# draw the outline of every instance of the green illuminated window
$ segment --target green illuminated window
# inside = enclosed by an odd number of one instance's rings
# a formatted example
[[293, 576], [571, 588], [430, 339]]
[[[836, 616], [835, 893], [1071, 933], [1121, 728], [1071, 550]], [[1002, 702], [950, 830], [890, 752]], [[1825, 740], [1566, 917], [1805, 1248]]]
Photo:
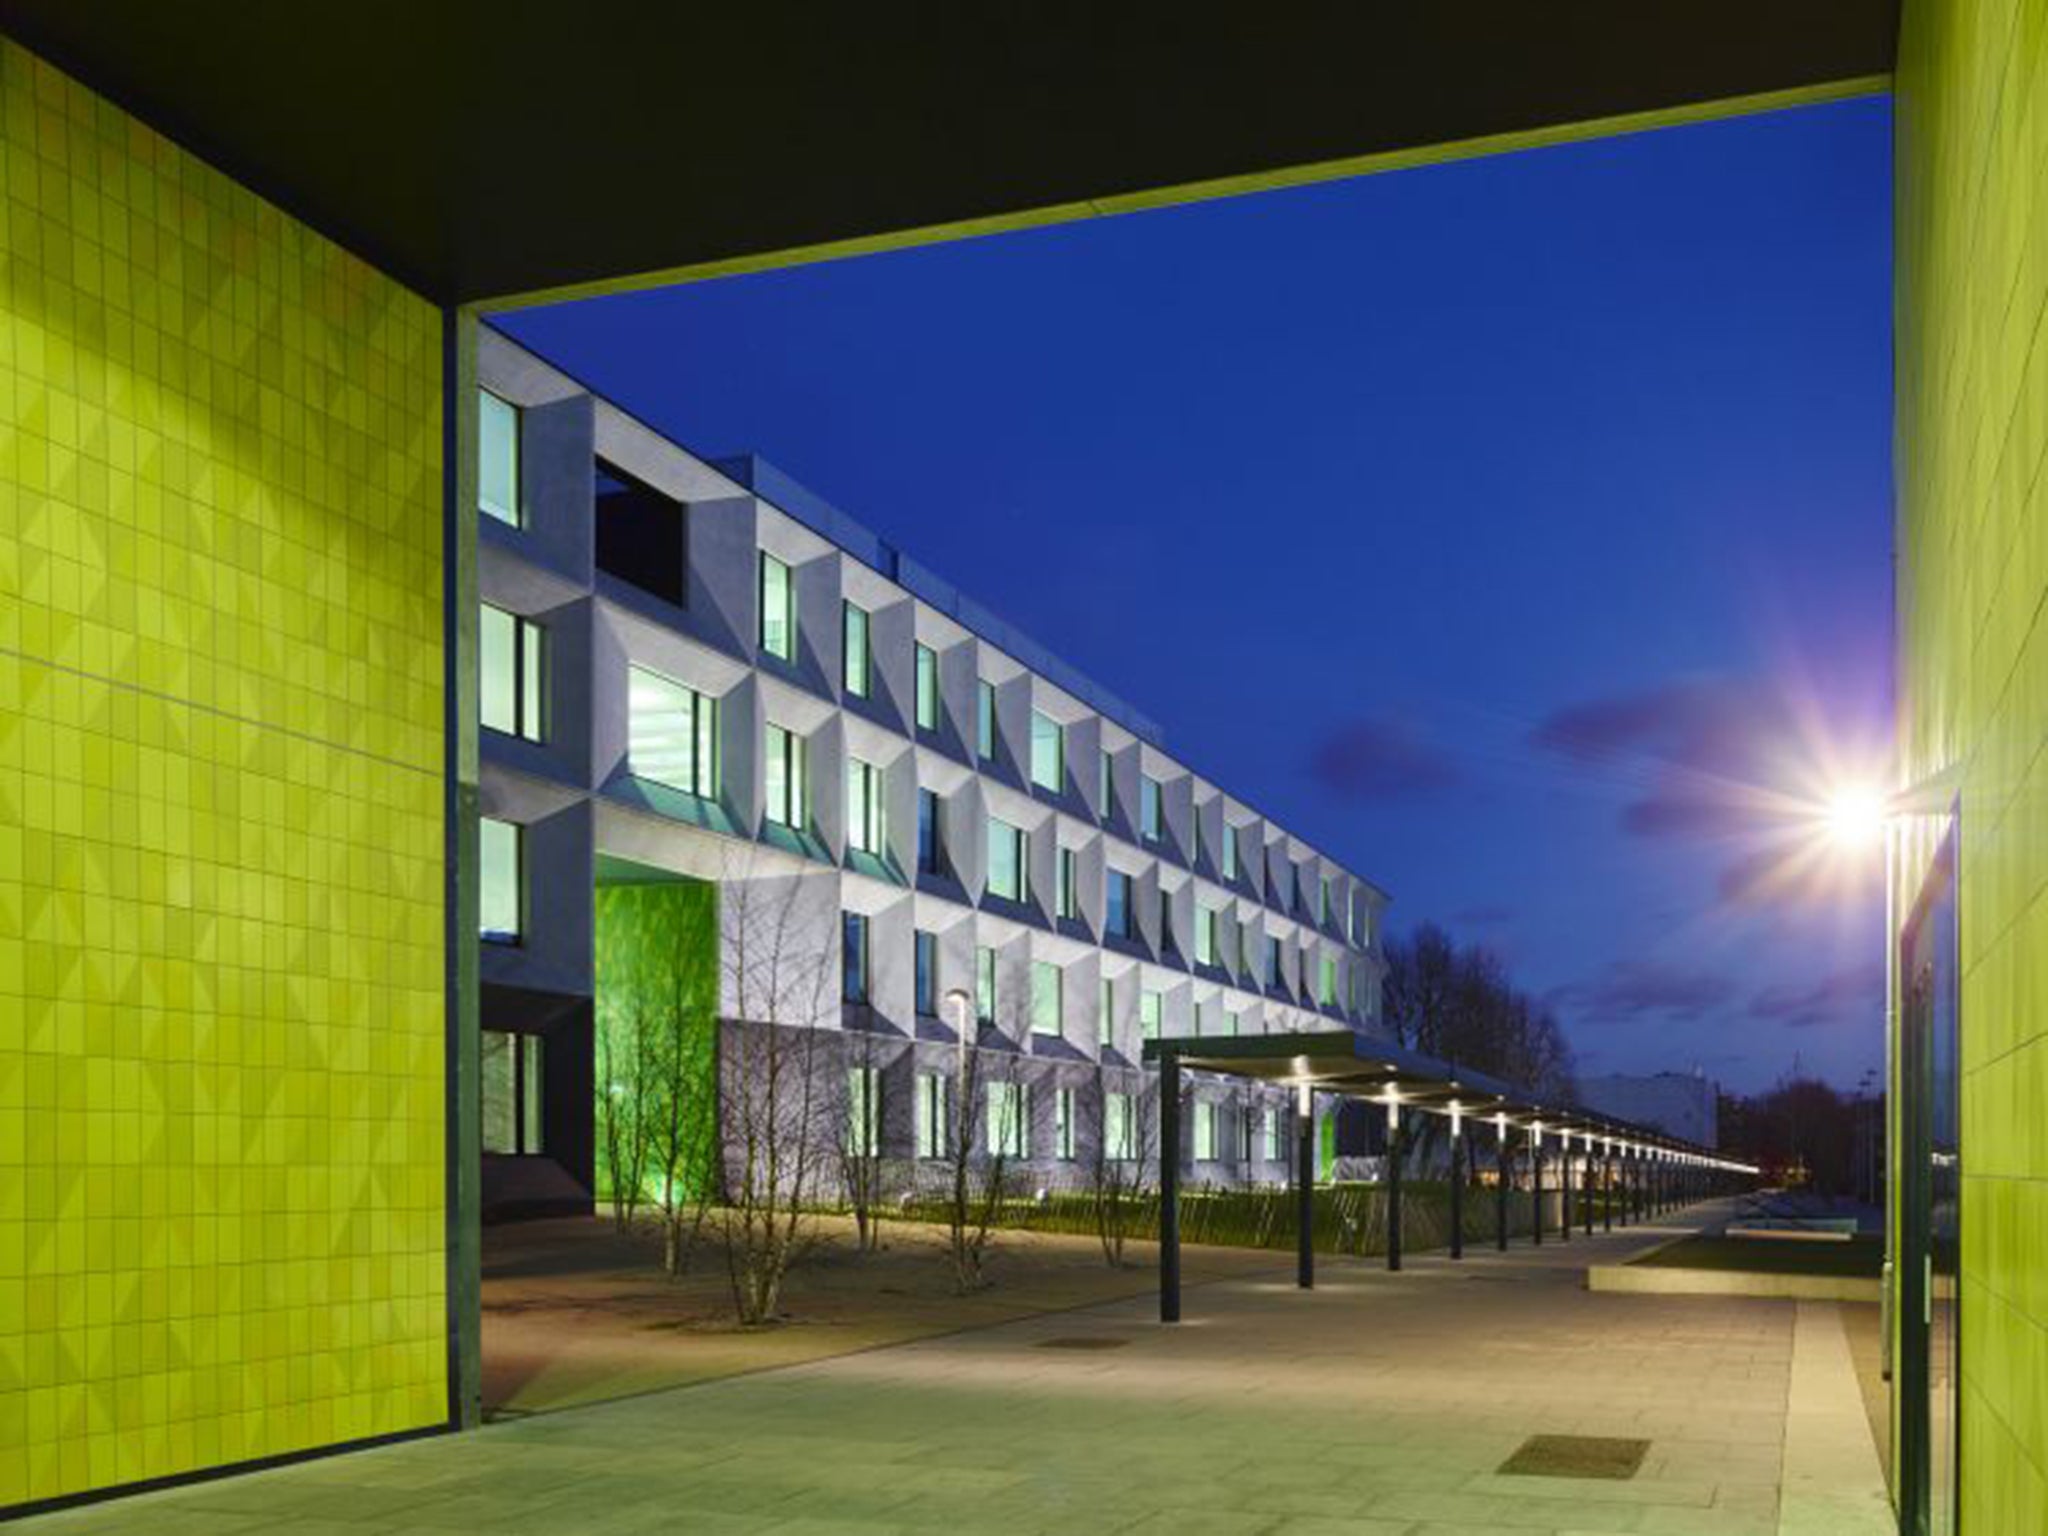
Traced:
[[1239, 876], [1238, 854], [1238, 836], [1236, 826], [1226, 821], [1223, 830], [1222, 853], [1222, 876], [1227, 881], [1235, 881]]
[[516, 824], [487, 817], [479, 820], [480, 934], [488, 942], [514, 944], [520, 941], [523, 929], [523, 829]]
[[1060, 966], [1051, 962], [1033, 961], [1031, 974], [1032, 994], [1032, 1028], [1036, 1034], [1058, 1035], [1062, 1032], [1063, 1018]]
[[879, 1070], [872, 1066], [855, 1066], [847, 1069], [847, 1152], [854, 1157], [872, 1157], [879, 1154], [881, 1141], [881, 1087]]
[[867, 611], [850, 602], [843, 603], [843, 685], [846, 693], [855, 697], [868, 697], [871, 688], [870, 617]]
[[1135, 1119], [1131, 1095], [1124, 1092], [1112, 1091], [1104, 1094], [1104, 1120], [1103, 1131], [1105, 1155], [1112, 1160], [1127, 1161], [1136, 1157]]
[[918, 1073], [916, 1112], [917, 1157], [931, 1159], [945, 1156], [948, 1141], [949, 1097], [948, 1079], [941, 1073]]
[[1101, 1044], [1113, 1043], [1114, 1019], [1114, 988], [1112, 980], [1105, 977], [1100, 980], [1099, 989], [1098, 1039]]
[[484, 1030], [480, 1034], [481, 1122], [482, 1151], [499, 1155], [536, 1155], [544, 1152], [543, 1096], [544, 1082], [544, 1036]]
[[1196, 1161], [1212, 1161], [1218, 1158], [1217, 1105], [1204, 1101], [1197, 1101], [1194, 1107], [1193, 1156]]
[[977, 755], [984, 760], [993, 760], [996, 754], [996, 702], [994, 685], [985, 680], [977, 680]]
[[1140, 1021], [1142, 1037], [1147, 1040], [1154, 1040], [1160, 1037], [1163, 1017], [1163, 995], [1156, 990], [1146, 989], [1141, 991]]
[[766, 816], [771, 822], [800, 831], [807, 825], [806, 752], [804, 738], [771, 723], [766, 728], [763, 782]]
[[847, 798], [846, 802], [847, 844], [849, 849], [879, 856], [883, 853], [885, 846], [883, 775], [877, 767], [857, 758], [847, 760]]
[[997, 994], [997, 955], [993, 947], [981, 946], [976, 949], [976, 996], [977, 1018], [982, 1022], [992, 1022], [996, 1017]]
[[1163, 834], [1162, 815], [1162, 790], [1160, 782], [1148, 775], [1141, 775], [1140, 831], [1145, 840], [1154, 842], [1159, 841]]
[[481, 604], [479, 618], [480, 722], [485, 728], [537, 742], [544, 740], [545, 654], [545, 631], [540, 625], [488, 604]]
[[794, 659], [797, 626], [793, 585], [789, 565], [765, 551], [760, 554], [760, 648], [766, 654], [788, 663]]
[[1218, 913], [1216, 909], [1206, 906], [1198, 906], [1196, 912], [1195, 941], [1195, 959], [1197, 963], [1208, 965], [1218, 965], [1219, 946], [1218, 941]]
[[1060, 724], [1035, 709], [1031, 719], [1031, 779], [1035, 785], [1057, 792], [1063, 790], [1064, 750], [1064, 729]]
[[634, 776], [707, 798], [715, 798], [718, 791], [717, 701], [642, 667], [630, 667], [628, 767]]
[[1328, 876], [1323, 876], [1320, 881], [1319, 914], [1318, 922], [1325, 927], [1329, 926], [1331, 914], [1331, 884]]
[[1027, 1085], [1018, 1082], [992, 1081], [986, 1084], [987, 1151], [993, 1156], [1020, 1158], [1028, 1157], [1028, 1106]]
[[520, 501], [520, 414], [517, 407], [486, 390], [479, 390], [479, 507], [484, 513], [515, 528], [522, 524]]
[[1336, 1007], [1338, 994], [1337, 969], [1335, 958], [1325, 955], [1321, 960], [1320, 971], [1320, 1002], [1325, 1007]]
[[1108, 820], [1113, 816], [1112, 771], [1112, 757], [1105, 751], [1098, 755], [1098, 801], [1097, 810], [1101, 819]]
[[987, 820], [988, 864], [986, 888], [991, 894], [1022, 904], [1028, 897], [1027, 846], [1024, 832], [994, 816]]
[[1268, 1161], [1281, 1161], [1283, 1154], [1283, 1124], [1281, 1111], [1276, 1106], [1268, 1106], [1264, 1112], [1263, 1121], [1265, 1156]]
[[919, 643], [915, 650], [915, 723], [919, 729], [931, 731], [939, 728], [939, 686], [936, 652]]

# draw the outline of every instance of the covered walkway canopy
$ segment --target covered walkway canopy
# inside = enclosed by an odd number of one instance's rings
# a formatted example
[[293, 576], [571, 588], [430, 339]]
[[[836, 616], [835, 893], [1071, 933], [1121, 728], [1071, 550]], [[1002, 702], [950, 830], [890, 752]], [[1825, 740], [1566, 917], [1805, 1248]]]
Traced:
[[[1534, 1241], [1544, 1234], [1542, 1164], [1546, 1137], [1552, 1137], [1561, 1156], [1562, 1236], [1570, 1236], [1573, 1156], [1584, 1158], [1582, 1186], [1590, 1190], [1596, 1157], [1602, 1161], [1609, 1186], [1626, 1190], [1638, 1215], [1704, 1194], [1710, 1181], [1755, 1174], [1758, 1169], [1659, 1130], [1569, 1104], [1550, 1102], [1500, 1079], [1348, 1030], [1246, 1036], [1180, 1036], [1147, 1041], [1143, 1057], [1160, 1068], [1161, 1319], [1176, 1322], [1180, 1316], [1179, 1255], [1180, 1098], [1183, 1069], [1292, 1087], [1298, 1095], [1293, 1179], [1297, 1202], [1298, 1281], [1304, 1289], [1313, 1285], [1314, 1096], [1317, 1092], [1383, 1105], [1388, 1118], [1388, 1267], [1400, 1269], [1400, 1118], [1403, 1112], [1436, 1114], [1447, 1118], [1453, 1159], [1451, 1190], [1451, 1257], [1462, 1257], [1463, 1147], [1471, 1122], [1491, 1127], [1504, 1170], [1513, 1138], [1521, 1136], [1530, 1155], [1535, 1206]], [[1507, 1246], [1506, 1178], [1497, 1187], [1497, 1245]], [[1584, 1208], [1590, 1232], [1594, 1208], [1589, 1195]]]

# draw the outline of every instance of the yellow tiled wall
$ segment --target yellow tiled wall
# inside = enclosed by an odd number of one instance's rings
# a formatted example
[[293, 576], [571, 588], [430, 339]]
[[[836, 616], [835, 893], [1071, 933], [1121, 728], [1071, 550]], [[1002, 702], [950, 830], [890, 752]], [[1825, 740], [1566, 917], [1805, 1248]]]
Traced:
[[2048, 927], [2048, 506], [2048, 325], [2048, 0], [1907, 0], [1897, 81], [1897, 255], [1900, 688], [1905, 781], [1960, 771], [1962, 1147], [1961, 1420], [1963, 1530], [1969, 1533], [2048, 1532]]
[[13, 45], [0, 41], [0, 1177], [0, 1506], [438, 1423], [446, 1417], [443, 1149], [443, 775], [439, 316], [433, 308]]

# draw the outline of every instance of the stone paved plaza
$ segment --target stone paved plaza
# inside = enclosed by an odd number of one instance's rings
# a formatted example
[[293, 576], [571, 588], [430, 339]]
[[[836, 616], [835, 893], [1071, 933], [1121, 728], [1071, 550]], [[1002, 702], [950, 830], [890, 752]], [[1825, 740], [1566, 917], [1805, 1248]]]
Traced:
[[[1191, 1286], [1182, 1325], [1160, 1327], [1149, 1300], [1122, 1301], [554, 1414], [46, 1516], [25, 1532], [462, 1536], [472, 1533], [930, 1530], [1356, 1533], [1360, 1536], [1477, 1536], [1477, 1532], [1631, 1532], [1670, 1536], [1775, 1536], [1781, 1529], [1848, 1534], [1881, 1528], [1876, 1463], [1834, 1304], [1588, 1293], [1580, 1270], [1655, 1240], [1646, 1230], [1453, 1263], [1432, 1255], [1391, 1276], [1369, 1261], [1325, 1261], [1314, 1293], [1298, 1293], [1284, 1261], [1269, 1276]], [[1634, 1437], [1650, 1444], [1629, 1480], [1501, 1475], [1496, 1469], [1531, 1434]]]

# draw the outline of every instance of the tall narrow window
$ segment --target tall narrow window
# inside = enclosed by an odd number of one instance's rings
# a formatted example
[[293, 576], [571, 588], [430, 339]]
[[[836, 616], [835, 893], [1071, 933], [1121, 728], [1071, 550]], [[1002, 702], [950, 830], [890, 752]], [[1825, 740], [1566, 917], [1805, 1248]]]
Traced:
[[1099, 981], [1098, 1028], [1098, 1042], [1105, 1045], [1113, 1043], [1114, 1034], [1114, 1007], [1115, 997], [1113, 981], [1106, 977]]
[[1119, 1161], [1130, 1161], [1136, 1156], [1134, 1119], [1131, 1094], [1110, 1090], [1103, 1098], [1104, 1115], [1103, 1136], [1106, 1157]]
[[1068, 1086], [1056, 1089], [1055, 1104], [1055, 1151], [1057, 1158], [1063, 1161], [1072, 1161], [1076, 1157], [1075, 1102], [1074, 1090]]
[[918, 853], [919, 869], [927, 873], [938, 874], [943, 872], [944, 862], [943, 827], [940, 798], [936, 790], [920, 787], [918, 802]]
[[517, 944], [523, 932], [523, 829], [513, 823], [486, 817], [479, 820], [480, 936], [493, 943]]
[[1269, 1105], [1263, 1112], [1264, 1156], [1267, 1161], [1276, 1162], [1282, 1158], [1283, 1125], [1281, 1112], [1277, 1107]]
[[920, 643], [915, 647], [915, 723], [920, 730], [935, 731], [939, 726], [939, 693], [938, 660], [935, 650]]
[[1097, 809], [1099, 817], [1104, 820], [1112, 819], [1114, 812], [1112, 789], [1112, 756], [1107, 750], [1098, 753], [1098, 800]]
[[540, 625], [488, 604], [481, 604], [479, 617], [480, 721], [485, 728], [537, 742], [544, 740], [543, 705], [545, 694], [545, 631]]
[[1222, 853], [1222, 876], [1227, 881], [1234, 881], [1239, 877], [1238, 854], [1238, 839], [1236, 826], [1226, 821], [1223, 830]]
[[1141, 991], [1140, 1021], [1142, 1038], [1155, 1041], [1160, 1035], [1163, 1022], [1163, 995], [1157, 991], [1146, 989]]
[[865, 914], [844, 912], [842, 924], [843, 996], [845, 1001], [853, 1003], [869, 1002], [869, 920]]
[[987, 890], [992, 894], [1013, 902], [1024, 903], [1028, 898], [1027, 849], [1025, 833], [994, 816], [987, 820], [988, 836]]
[[798, 830], [807, 827], [806, 749], [803, 738], [781, 727], [771, 724], [766, 727], [763, 780], [766, 816], [772, 823]]
[[1161, 953], [1173, 952], [1176, 948], [1173, 930], [1171, 893], [1162, 889], [1159, 893], [1158, 922], [1159, 946]]
[[850, 601], [843, 604], [843, 684], [846, 694], [857, 697], [869, 696], [871, 684], [871, 661], [869, 641], [870, 614]]
[[1333, 1008], [1337, 1005], [1338, 993], [1337, 968], [1335, 958], [1327, 955], [1322, 958], [1320, 967], [1321, 977], [1320, 1000], [1323, 1007]]
[[484, 1030], [480, 1031], [481, 1123], [482, 1151], [499, 1155], [536, 1155], [544, 1152], [544, 1036]]
[[863, 1065], [849, 1068], [847, 1072], [848, 1095], [847, 1114], [847, 1152], [854, 1157], [873, 1157], [879, 1154], [881, 1137], [880, 1073], [876, 1067]]
[[1218, 916], [1216, 909], [1203, 905], [1198, 905], [1196, 912], [1195, 943], [1195, 959], [1199, 964], [1212, 965], [1218, 964], [1219, 949], [1217, 940]]
[[1064, 729], [1057, 721], [1034, 709], [1031, 720], [1031, 778], [1034, 785], [1059, 793], [1064, 787]]
[[718, 784], [717, 701], [644, 668], [630, 667], [628, 768], [634, 776], [707, 798], [716, 797]]
[[983, 761], [992, 761], [996, 755], [996, 701], [994, 685], [985, 680], [977, 680], [976, 725], [977, 753]]
[[847, 760], [847, 792], [846, 811], [848, 848], [880, 857], [885, 847], [883, 776], [878, 768], [857, 758]]
[[1111, 868], [1107, 874], [1105, 893], [1105, 926], [1108, 933], [1127, 939], [1133, 937], [1133, 876], [1127, 872]]
[[1061, 848], [1057, 850], [1056, 912], [1060, 918], [1072, 920], [1078, 918], [1077, 875], [1077, 852], [1070, 848]]
[[1277, 936], [1268, 935], [1267, 943], [1266, 986], [1276, 988], [1284, 986], [1283, 957], [1282, 940]]
[[948, 1142], [949, 1084], [946, 1075], [934, 1072], [918, 1073], [917, 1082], [916, 1124], [917, 1156], [928, 1160], [945, 1156]]
[[760, 556], [760, 648], [766, 654], [785, 662], [793, 661], [795, 652], [796, 623], [793, 587], [790, 566], [764, 550]]
[[1161, 839], [1163, 830], [1162, 807], [1162, 788], [1160, 782], [1148, 775], [1142, 775], [1141, 781], [1140, 830], [1144, 840], [1156, 842]]
[[520, 497], [520, 413], [515, 406], [486, 390], [479, 390], [479, 507], [484, 513], [515, 528], [522, 524]]
[[992, 1156], [1023, 1158], [1029, 1155], [1027, 1084], [1017, 1082], [991, 1081], [986, 1084], [987, 1151]]
[[997, 953], [992, 947], [981, 946], [976, 949], [976, 997], [977, 1017], [980, 1022], [991, 1022], [995, 1019], [997, 1002]]
[[1034, 961], [1032, 965], [1032, 1027], [1035, 1034], [1058, 1035], [1062, 1032], [1063, 1016], [1061, 989], [1062, 974], [1059, 965], [1050, 962]]
[[929, 931], [917, 930], [914, 934], [915, 1011], [921, 1016], [935, 1016], [937, 1012], [937, 936]]
[[1331, 918], [1331, 883], [1327, 875], [1320, 878], [1320, 889], [1318, 912], [1318, 923], [1325, 927], [1329, 925]]
[[1195, 1161], [1213, 1161], [1218, 1158], [1217, 1107], [1214, 1103], [1198, 1100], [1194, 1106], [1193, 1157]]

